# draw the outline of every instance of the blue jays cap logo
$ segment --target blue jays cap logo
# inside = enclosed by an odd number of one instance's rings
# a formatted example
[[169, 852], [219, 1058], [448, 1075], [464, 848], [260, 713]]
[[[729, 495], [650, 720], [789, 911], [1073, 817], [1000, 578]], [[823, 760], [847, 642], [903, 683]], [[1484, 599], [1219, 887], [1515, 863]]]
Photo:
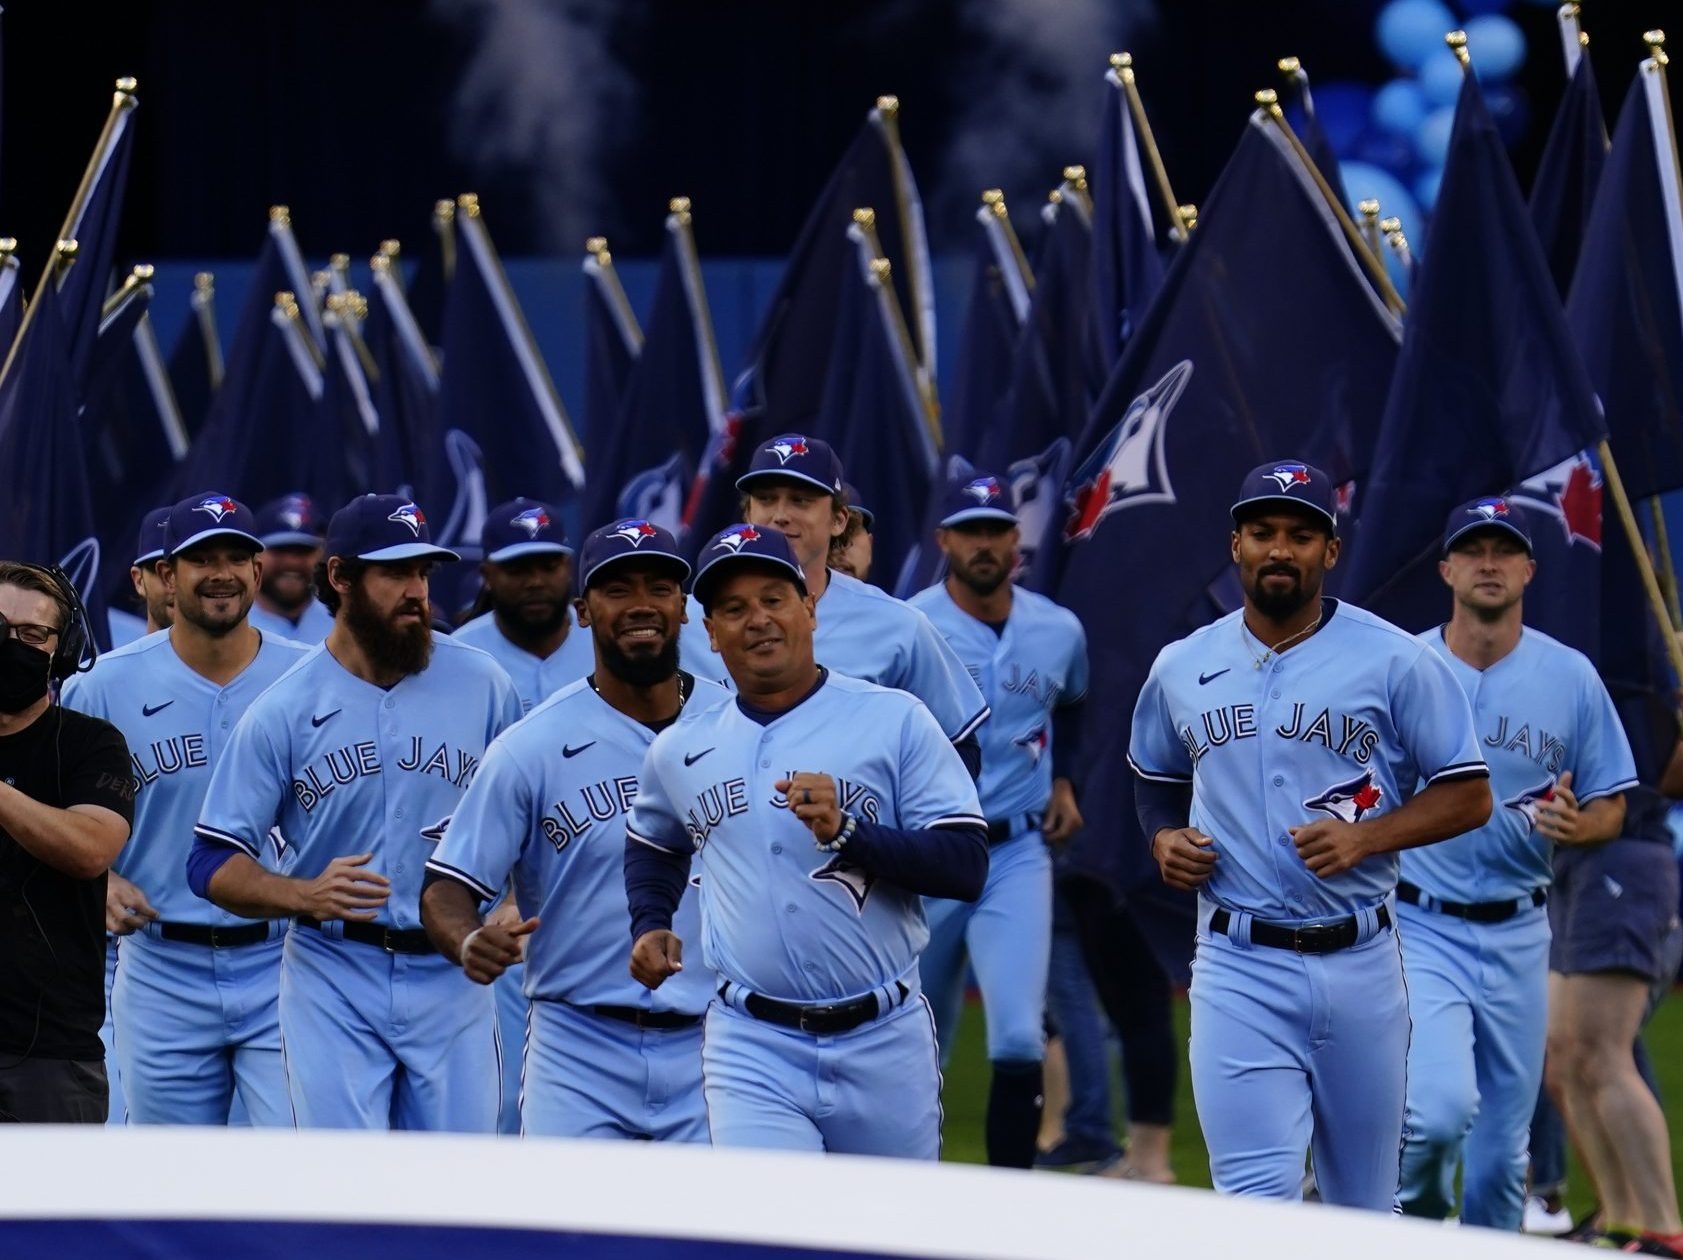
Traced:
[[521, 512], [512, 518], [510, 524], [525, 531], [530, 538], [535, 539], [539, 533], [548, 530], [551, 524], [551, 518], [543, 507], [535, 507]]
[[1373, 770], [1369, 770], [1356, 777], [1331, 786], [1321, 793], [1304, 801], [1304, 808], [1319, 810], [1347, 822], [1357, 822], [1380, 805], [1383, 798], [1383, 790], [1375, 781]]
[[1493, 521], [1505, 519], [1510, 515], [1510, 506], [1504, 498], [1486, 498], [1478, 501], [1468, 509], [1469, 513], [1478, 515], [1486, 520]]
[[1000, 498], [1003, 492], [1001, 485], [996, 478], [988, 477], [973, 480], [963, 487], [961, 492], [976, 499], [978, 504], [984, 506]]
[[1312, 480], [1308, 467], [1300, 463], [1283, 463], [1275, 467], [1266, 477], [1276, 482], [1282, 492], [1287, 492], [1298, 486], [1309, 486]]
[[781, 464], [786, 465], [790, 459], [810, 454], [810, 449], [805, 438], [799, 435], [787, 435], [775, 439], [764, 449], [777, 455]]
[[419, 537], [422, 527], [426, 525], [426, 519], [422, 510], [416, 505], [412, 503], [406, 503], [388, 516], [388, 520], [398, 522], [408, 527], [416, 537]]
[[286, 496], [277, 515], [280, 522], [294, 531], [303, 529], [312, 507], [310, 497], [300, 494]]
[[721, 549], [739, 553], [742, 547], [761, 538], [760, 532], [753, 525], [740, 525], [721, 534], [714, 544], [714, 549]]
[[1065, 498], [1070, 512], [1063, 531], [1067, 540], [1078, 541], [1090, 538], [1104, 519], [1118, 510], [1156, 503], [1174, 503], [1177, 499], [1168, 479], [1165, 452], [1167, 422], [1193, 374], [1193, 362], [1183, 359], [1130, 403], [1118, 424], [1072, 476], [1073, 491]]
[[631, 520], [623, 523], [611, 531], [613, 536], [620, 537], [634, 547], [639, 547], [646, 539], [657, 536], [656, 527], [646, 520]]
[[1528, 828], [1536, 828], [1538, 807], [1542, 802], [1554, 799], [1556, 779], [1551, 775], [1541, 783], [1503, 801], [1504, 807], [1515, 810], [1526, 820]]
[[220, 523], [224, 518], [237, 510], [237, 505], [232, 499], [226, 496], [206, 496], [193, 510], [208, 513], [216, 523]]

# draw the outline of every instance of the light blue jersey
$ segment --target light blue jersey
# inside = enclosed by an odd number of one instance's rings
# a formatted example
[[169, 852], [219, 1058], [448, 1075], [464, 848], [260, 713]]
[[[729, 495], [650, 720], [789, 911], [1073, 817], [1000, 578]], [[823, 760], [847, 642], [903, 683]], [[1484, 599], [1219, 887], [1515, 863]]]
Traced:
[[493, 612], [488, 612], [462, 625], [451, 636], [456, 642], [468, 644], [489, 653], [506, 672], [515, 685], [524, 712], [528, 713], [549, 697], [592, 672], [596, 664], [591, 633], [577, 625], [573, 610], [569, 607], [566, 614], [569, 631], [559, 647], [547, 657], [539, 657], [511, 641], [498, 626]]
[[[652, 992], [633, 979], [627, 967], [630, 922], [624, 883], [625, 823], [638, 791], [638, 772], [656, 733], [608, 704], [586, 681], [565, 688], [496, 740], [428, 865], [436, 873], [458, 880], [487, 900], [498, 897], [511, 872], [522, 917], [539, 916], [542, 926], [527, 940], [525, 978], [527, 996], [538, 1000], [702, 1014], [711, 996], [714, 982], [704, 968], [693, 964]], [[684, 939], [699, 939], [699, 912], [693, 888], [681, 900], [672, 928]], [[719, 686], [698, 679], [678, 725], [726, 697]]]
[[143, 637], [148, 633], [146, 619], [130, 612], [112, 607], [108, 612], [108, 625], [113, 649], [124, 646]]
[[1013, 590], [1011, 611], [1001, 632], [958, 608], [943, 582], [916, 594], [908, 603], [926, 615], [955, 653], [991, 707], [991, 715], [981, 729], [982, 772], [977, 789], [987, 818], [999, 821], [1045, 810], [1052, 782], [1052, 713], [1059, 705], [1081, 700], [1088, 688], [1088, 664], [1084, 630], [1075, 615], [1040, 594], [1022, 589]]
[[311, 652], [283, 682], [265, 693], [240, 722], [214, 775], [196, 831], [205, 840], [233, 845], [258, 859], [264, 837], [277, 822], [295, 856], [290, 875], [313, 879], [336, 857], [372, 851], [370, 868], [391, 880], [391, 895], [374, 921], [398, 928], [420, 928], [418, 901], [426, 860], [496, 735], [521, 717], [520, 700], [506, 674], [487, 654], [439, 635], [428, 667], [384, 690], [351, 674], [322, 646]]
[[975, 789], [950, 738], [913, 696], [832, 672], [811, 695], [763, 725], [728, 698], [663, 732], [648, 749], [628, 827], [631, 839], [673, 852], [693, 850], [700, 856], [703, 957], [721, 977], [770, 998], [811, 1003], [860, 995], [915, 975], [916, 959], [929, 938], [920, 897], [850, 865], [843, 852], [832, 855], [816, 850], [812, 833], [791, 811], [773, 785], [797, 770], [828, 774], [837, 781], [841, 808], [865, 820], [904, 830], [982, 825]]
[[1402, 878], [1441, 899], [1468, 904], [1525, 897], [1551, 882], [1553, 844], [1535, 828], [1537, 805], [1549, 796], [1562, 771], [1573, 771], [1572, 791], [1580, 804], [1629, 790], [1638, 784], [1633, 756], [1609, 694], [1588, 658], [1535, 629], [1525, 628], [1515, 649], [1482, 672], [1452, 654], [1438, 626], [1419, 635], [1447, 664], [1472, 706], [1482, 752], [1489, 764], [1495, 808], [1488, 823], [1477, 830], [1431, 846], [1403, 852]]
[[[93, 669], [68, 679], [61, 697], [65, 706], [103, 718], [120, 728], [128, 744], [138, 786], [132, 835], [111, 867], [142, 889], [163, 921], [223, 926], [249, 922], [195, 896], [185, 881], [185, 861], [215, 766], [228, 747], [237, 723], [256, 698], [310, 652], [306, 645], [264, 634], [256, 657], [223, 688], [183, 664], [165, 631], [101, 655]], [[258, 835], [258, 852], [273, 862], [273, 847], [263, 843], [268, 828]]]
[[1238, 610], [1162, 649], [1153, 666], [1135, 709], [1129, 760], [1144, 778], [1193, 784], [1190, 825], [1212, 837], [1218, 858], [1202, 894], [1220, 906], [1287, 923], [1341, 915], [1377, 905], [1394, 890], [1399, 865], [1395, 854], [1370, 856], [1350, 871], [1323, 880], [1310, 872], [1296, 851], [1288, 829], [1326, 816], [1354, 822], [1390, 811], [1412, 796], [1419, 784], [1487, 775], [1466, 697], [1442, 659], [1414, 637], [1349, 603], [1331, 601], [1319, 632], [1284, 654], [1274, 656], [1248, 632]]
[[313, 596], [306, 604], [296, 621], [266, 610], [254, 603], [248, 615], [249, 623], [267, 635], [282, 637], [310, 645], [323, 642], [334, 626], [334, 616]]

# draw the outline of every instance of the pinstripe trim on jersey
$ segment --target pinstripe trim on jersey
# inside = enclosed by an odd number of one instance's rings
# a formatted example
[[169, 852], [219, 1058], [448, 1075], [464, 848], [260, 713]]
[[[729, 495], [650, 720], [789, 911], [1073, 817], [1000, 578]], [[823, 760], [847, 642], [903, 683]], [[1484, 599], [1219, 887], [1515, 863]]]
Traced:
[[638, 834], [628, 826], [626, 830], [628, 838], [649, 847], [665, 853], [681, 855], [685, 853], [685, 848], [673, 849], [651, 838]]
[[498, 890], [489, 887], [466, 872], [442, 862], [435, 858], [430, 858], [425, 864], [426, 869], [462, 884], [485, 900], [494, 900], [498, 895]]
[[991, 706], [986, 706], [964, 725], [959, 732], [950, 736], [950, 741], [955, 744], [959, 743], [974, 733], [991, 715]]
[[1180, 784], [1187, 784], [1193, 781], [1191, 776], [1180, 776], [1164, 773], [1148, 771], [1141, 767], [1132, 757], [1130, 752], [1126, 757], [1127, 765], [1140, 777], [1151, 781]]
[[1576, 798], [1580, 806], [1596, 800], [1604, 799], [1631, 790], [1639, 785], [1639, 780], [1632, 778], [1615, 785], [1588, 795], [1577, 795]]
[[987, 822], [985, 818], [979, 815], [947, 815], [938, 818], [926, 824], [923, 829], [945, 828], [960, 829], [987, 828]]
[[236, 835], [216, 829], [202, 823], [194, 825], [194, 834], [204, 840], [237, 848], [256, 860], [261, 860], [259, 847]]
[[1428, 785], [1444, 781], [1451, 781], [1459, 779], [1482, 778], [1490, 778], [1488, 765], [1482, 761], [1455, 763], [1443, 768], [1435, 774], [1425, 779]]

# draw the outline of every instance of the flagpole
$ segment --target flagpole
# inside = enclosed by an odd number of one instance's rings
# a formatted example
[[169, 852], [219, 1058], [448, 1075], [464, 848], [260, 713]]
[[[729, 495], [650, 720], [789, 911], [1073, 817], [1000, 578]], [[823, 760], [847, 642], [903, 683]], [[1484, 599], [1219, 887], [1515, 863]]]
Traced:
[[1557, 20], [1562, 43], [1563, 57], [1568, 78], [1574, 75], [1589, 41], [1588, 34], [1581, 29], [1580, 21], [1581, 15], [1580, 5], [1574, 0], [1570, 0], [1557, 8]]
[[1181, 211], [1181, 206], [1174, 194], [1160, 153], [1139, 95], [1131, 53], [1124, 51], [1111, 54], [1108, 62], [1122, 89], [1141, 144], [1151, 168], [1154, 181], [1162, 198], [1171, 227], [1185, 239], [1191, 228]]
[[194, 290], [190, 300], [190, 307], [199, 326], [206, 353], [208, 376], [213, 391], [220, 387], [225, 372], [219, 334], [216, 326], [214, 300], [214, 274], [209, 272], [197, 272], [194, 277]]
[[155, 270], [152, 264], [136, 264], [117, 291], [107, 298], [101, 306], [101, 322], [107, 319], [129, 301], [135, 291], [150, 284], [154, 277]]
[[917, 365], [920, 389], [925, 393], [926, 409], [934, 406], [934, 379], [936, 348], [932, 340], [934, 303], [927, 253], [919, 244], [926, 239], [920, 210], [914, 217], [911, 190], [906, 181], [911, 170], [906, 163], [898, 129], [899, 99], [893, 95], [882, 95], [876, 99], [874, 108], [893, 151], [890, 172], [902, 240], [905, 244], [908, 293], [914, 318], [907, 326], [915, 351], [913, 362]]
[[1298, 159], [1335, 215], [1348, 243], [1371, 277], [1383, 300], [1393, 314], [1400, 316], [1406, 312], [1406, 305], [1392, 284], [1382, 263], [1367, 247], [1360, 231], [1287, 121], [1275, 90], [1265, 89], [1255, 93], [1254, 100], [1273, 123], [1280, 128]]
[[456, 250], [453, 227], [456, 207], [455, 202], [447, 197], [436, 201], [433, 209], [432, 226], [439, 243], [444, 282], [448, 284], [454, 273], [456, 258]]
[[[890, 281], [890, 263], [883, 254], [875, 226], [876, 212], [870, 208], [856, 208], [852, 214], [852, 221], [864, 236], [872, 255], [871, 270], [886, 287], [883, 298], [890, 316], [889, 322], [908, 364], [915, 368], [918, 362], [914, 345], [896, 294]], [[938, 454], [943, 448], [943, 437], [939, 414], [939, 404], [933, 392], [933, 383], [917, 378], [916, 383], [926, 427], [934, 449]]]
[[1670, 632], [1672, 623], [1649, 550], [1642, 536], [1608, 441], [1604, 437], [1596, 447], [1603, 466], [1604, 481], [1611, 494], [1629, 543], [1652, 611], [1663, 634], [1669, 661], [1677, 678], [1683, 681], [1683, 645], [1676, 634]]
[[673, 232], [682, 278], [695, 327], [710, 435], [725, 431], [729, 400], [693, 230], [692, 204], [687, 196], [672, 197], [668, 202], [669, 230]]
[[1362, 199], [1357, 205], [1358, 212], [1362, 215], [1362, 231], [1370, 252], [1376, 257], [1380, 257], [1382, 253], [1381, 231], [1379, 225], [1381, 203], [1376, 199]]
[[1010, 221], [1002, 190], [990, 188], [982, 193], [982, 207], [978, 212], [978, 220], [989, 243], [992, 256], [996, 259], [1013, 312], [1020, 324], [1026, 318], [1035, 284], [1032, 268]]
[[1406, 275], [1412, 279], [1414, 260], [1399, 217], [1389, 217], [1379, 221], [1379, 229], [1384, 235], [1387, 243], [1402, 265]]
[[643, 334], [632, 307], [614, 268], [607, 240], [604, 236], [593, 236], [586, 240], [584, 270], [599, 280], [609, 308], [622, 338], [635, 352], [640, 352], [643, 342]]

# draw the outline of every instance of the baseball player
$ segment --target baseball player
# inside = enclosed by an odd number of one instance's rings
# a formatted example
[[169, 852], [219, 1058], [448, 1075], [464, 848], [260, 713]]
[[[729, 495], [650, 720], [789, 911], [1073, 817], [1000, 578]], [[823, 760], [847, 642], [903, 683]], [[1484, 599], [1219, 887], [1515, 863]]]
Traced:
[[[499, 1106], [500, 1067], [491, 996], [437, 954], [421, 926], [418, 907], [425, 862], [496, 734], [520, 717], [519, 700], [505, 673], [484, 653], [433, 634], [427, 613], [430, 564], [456, 555], [433, 544], [422, 510], [398, 495], [363, 495], [330, 520], [317, 594], [336, 616], [333, 632], [250, 707], [214, 770], [187, 864], [193, 891], [247, 918], [293, 918], [282, 956], [280, 1009], [283, 1049], [294, 1118], [299, 1127], [494, 1130]], [[265, 836], [278, 824], [292, 853], [287, 876], [259, 866]]]
[[203, 493], [174, 504], [167, 518], [165, 556], [156, 564], [174, 602], [175, 620], [169, 629], [101, 656], [89, 672], [71, 677], [64, 690], [64, 704], [109, 721], [122, 731], [130, 749], [138, 788], [133, 831], [112, 869], [107, 898], [108, 928], [123, 939], [109, 1009], [130, 1123], [226, 1124], [237, 1088], [248, 1121], [259, 1126], [291, 1125], [280, 1050], [278, 994], [282, 925], [238, 918], [195, 897], [185, 881], [184, 860], [212, 773], [240, 717], [253, 701], [307, 652], [306, 646], [256, 631], [246, 618], [262, 575], [261, 545], [250, 509], [221, 493]]
[[787, 537], [818, 610], [815, 656], [826, 668], [871, 682], [908, 691], [924, 702], [975, 773], [979, 773], [980, 757], [976, 734], [989, 712], [981, 693], [955, 654], [923, 614], [876, 588], [827, 567], [831, 541], [844, 533], [848, 523], [842, 468], [830, 445], [818, 439], [791, 434], [775, 438], [755, 451], [749, 470], [738, 481], [745, 521], [759, 528], [776, 530]]
[[[521, 1084], [521, 1132], [538, 1135], [707, 1142], [708, 1132], [701, 1083], [702, 1018], [713, 990], [707, 969], [694, 964], [654, 993], [635, 982], [625, 968], [625, 939], [630, 926], [624, 888], [625, 816], [637, 792], [637, 773], [655, 734], [728, 693], [678, 669], [678, 638], [686, 613], [683, 583], [690, 572], [670, 532], [642, 520], [626, 518], [592, 532], [582, 544], [578, 567], [577, 622], [593, 643], [594, 671], [547, 700], [495, 741], [428, 866], [422, 918], [444, 957], [459, 959], [470, 980], [498, 983], [526, 947], [525, 983], [531, 1012]], [[480, 903], [495, 898], [511, 875], [523, 919], [512, 928], [480, 921]], [[696, 896], [687, 890], [676, 911], [675, 930], [691, 937], [700, 930]]]
[[1089, 681], [1084, 632], [1075, 616], [1043, 596], [1015, 588], [1011, 578], [1018, 563], [1018, 523], [997, 477], [978, 475], [951, 488], [935, 540], [948, 561], [947, 577], [908, 601], [929, 617], [982, 688], [992, 715], [981, 731], [983, 772], [978, 787], [991, 845], [987, 885], [975, 904], [944, 900], [925, 902], [931, 938], [920, 962], [944, 1057], [950, 1054], [962, 1007], [968, 954], [983, 996], [992, 1077], [985, 1123], [990, 1164], [1026, 1168], [1033, 1165], [1040, 1119], [1045, 1012], [1052, 925], [1051, 859], [1045, 841], [1061, 843], [1082, 824], [1068, 767], [1075, 720]]
[[919, 985], [918, 956], [927, 939], [921, 895], [975, 900], [987, 878], [986, 832], [973, 783], [949, 739], [915, 697], [828, 671], [813, 658], [814, 601], [789, 541], [776, 531], [738, 524], [713, 537], [701, 548], [694, 592], [706, 610], [708, 631], [739, 692], [663, 731], [647, 750], [627, 831], [625, 879], [631, 918], [633, 976], [653, 990], [684, 974], [683, 938], [672, 930], [693, 855], [700, 855], [703, 955], [720, 984], [706, 1019], [702, 1069], [713, 1144], [936, 1159], [940, 1143], [939, 1073], [933, 1025]]
[[862, 582], [867, 582], [872, 563], [874, 542], [873, 533], [874, 513], [862, 505], [857, 491], [851, 484], [843, 482], [843, 498], [847, 508], [848, 520], [843, 533], [831, 540], [828, 564], [830, 568]]
[[325, 525], [310, 495], [295, 491], [263, 505], [257, 512], [257, 530], [265, 549], [263, 581], [250, 615], [251, 624], [264, 633], [308, 644], [321, 643], [332, 629], [333, 616], [315, 596], [314, 572], [321, 559]]
[[129, 571], [131, 586], [138, 605], [144, 612], [144, 617], [116, 607], [107, 610], [113, 649], [170, 625], [172, 610], [164, 581], [153, 565], [164, 555], [163, 540], [165, 524], [170, 512], [170, 504], [150, 510], [142, 519], [135, 556]]
[[1498, 807], [1484, 826], [1436, 845], [1403, 853], [1397, 893], [1412, 1031], [1400, 1200], [1405, 1213], [1442, 1218], [1453, 1210], [1456, 1166], [1462, 1164], [1462, 1223], [1518, 1231], [1523, 1210], [1530, 1121], [1543, 1071], [1550, 930], [1545, 906], [1554, 845], [1587, 845], [1617, 837], [1625, 815], [1624, 792], [1637, 784], [1634, 761], [1611, 699], [1592, 664], [1581, 654], [1523, 624], [1523, 593], [1537, 569], [1521, 508], [1498, 496], [1461, 504], [1448, 516], [1439, 571], [1453, 594], [1452, 618], [1419, 638], [1447, 663], [1471, 703]]
[[1322, 596], [1324, 574], [1338, 559], [1333, 487], [1324, 473], [1298, 461], [1276, 461], [1251, 471], [1233, 508], [1232, 554], [1243, 590], [1243, 607], [1161, 651], [1137, 702], [1130, 747], [1141, 824], [1167, 884], [1201, 891], [1193, 980], [1190, 1067], [1215, 1188], [1226, 1193], [1294, 1200], [1301, 1196], [1305, 1149], [1311, 1146], [1323, 1201], [1378, 1211], [1396, 1210], [1409, 1024], [1393, 902], [1399, 851], [1476, 829], [1491, 816], [1490, 788], [1467, 701], [1446, 664], [1426, 645], [1365, 611]]

